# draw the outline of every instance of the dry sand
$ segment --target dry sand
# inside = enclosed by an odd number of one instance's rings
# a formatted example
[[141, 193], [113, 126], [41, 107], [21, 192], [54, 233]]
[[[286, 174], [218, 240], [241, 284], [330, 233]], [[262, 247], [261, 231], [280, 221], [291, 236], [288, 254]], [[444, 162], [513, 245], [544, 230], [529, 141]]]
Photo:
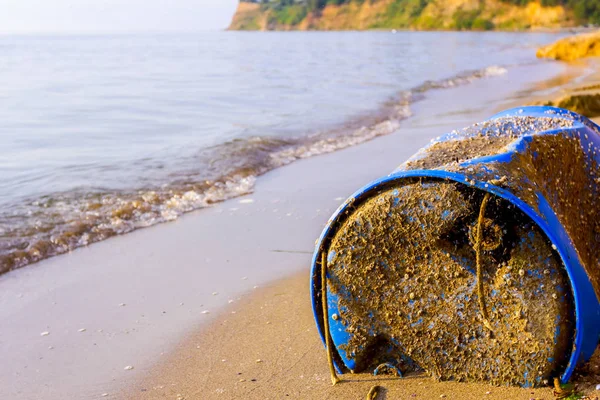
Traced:
[[384, 389], [378, 399], [438, 399], [445, 395], [447, 399], [554, 399], [550, 388], [532, 389], [497, 387], [484, 384], [437, 382], [425, 376], [414, 375], [403, 378], [382, 377], [366, 374], [344, 375], [342, 383], [331, 387], [325, 350], [315, 327], [309, 295], [308, 270], [300, 275], [277, 282], [255, 294], [244, 297], [242, 305], [228, 308], [221, 318], [199, 332], [191, 335], [179, 346], [176, 352], [159, 364], [155, 370], [127, 392], [125, 398], [140, 400], [174, 399], [364, 399], [372, 386], [380, 384]]

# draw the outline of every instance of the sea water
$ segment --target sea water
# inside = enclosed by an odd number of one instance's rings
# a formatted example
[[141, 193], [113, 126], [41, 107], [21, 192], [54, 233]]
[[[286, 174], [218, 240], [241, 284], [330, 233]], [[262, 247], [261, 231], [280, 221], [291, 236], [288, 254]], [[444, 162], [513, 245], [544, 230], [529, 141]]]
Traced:
[[481, 79], [492, 79], [519, 65], [545, 63], [535, 59], [535, 47], [555, 40], [560, 34], [434, 32], [208, 32], [195, 34], [51, 36], [0, 36], [0, 273], [116, 235], [174, 219], [184, 213], [252, 191], [255, 181], [261, 174], [301, 158], [331, 152], [398, 131], [401, 121], [414, 115], [413, 104], [433, 90], [445, 90]]

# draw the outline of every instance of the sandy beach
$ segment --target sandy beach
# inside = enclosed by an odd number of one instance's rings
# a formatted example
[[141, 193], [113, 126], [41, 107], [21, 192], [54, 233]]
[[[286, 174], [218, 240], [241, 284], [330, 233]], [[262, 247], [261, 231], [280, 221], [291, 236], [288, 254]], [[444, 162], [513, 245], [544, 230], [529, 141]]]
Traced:
[[311, 398], [362, 399], [374, 384], [384, 387], [379, 398], [530, 399], [552, 399], [551, 389], [498, 388], [483, 384], [435, 383], [428, 377], [408, 376], [402, 379], [377, 379], [370, 375], [344, 376], [345, 382], [331, 388], [324, 350], [313, 320], [308, 286], [310, 262], [314, 242], [331, 213], [354, 191], [374, 179], [387, 174], [435, 136], [484, 119], [516, 103], [523, 103], [523, 93], [533, 91], [528, 76], [537, 73], [538, 82], [556, 79], [555, 75], [535, 70], [534, 66], [521, 66], [502, 76], [446, 91], [436, 91], [414, 106], [415, 116], [403, 122], [397, 133], [331, 154], [299, 161], [260, 177], [254, 193], [190, 213], [179, 220], [118, 237], [0, 276], [0, 351], [6, 361], [0, 364], [0, 399], [97, 399], [220, 399]]

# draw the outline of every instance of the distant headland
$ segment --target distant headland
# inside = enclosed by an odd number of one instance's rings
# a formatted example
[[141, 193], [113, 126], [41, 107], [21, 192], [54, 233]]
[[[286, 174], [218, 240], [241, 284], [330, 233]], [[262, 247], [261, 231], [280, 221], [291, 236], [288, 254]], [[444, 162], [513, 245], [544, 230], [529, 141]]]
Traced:
[[231, 30], [357, 30], [380, 29], [425, 30], [540, 30], [568, 28], [600, 23], [600, 0], [241, 0], [229, 28]]

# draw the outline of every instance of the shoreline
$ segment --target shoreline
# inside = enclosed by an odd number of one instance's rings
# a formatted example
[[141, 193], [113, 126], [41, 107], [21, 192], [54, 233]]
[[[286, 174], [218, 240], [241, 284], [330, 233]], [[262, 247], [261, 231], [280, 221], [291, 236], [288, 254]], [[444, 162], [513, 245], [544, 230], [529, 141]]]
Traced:
[[[373, 384], [382, 386], [383, 398], [420, 398], [431, 399], [443, 397], [461, 399], [555, 399], [551, 388], [546, 387], [537, 389], [494, 386], [478, 383], [437, 382], [424, 375], [409, 375], [404, 378], [377, 378], [367, 373], [343, 375], [344, 383], [331, 387], [325, 351], [314, 323], [308, 288], [309, 269], [305, 268], [305, 272], [276, 281], [244, 298], [242, 307], [230, 307], [220, 313], [210, 325], [201, 327], [181, 341], [174, 352], [153, 367], [147, 375], [131, 387], [119, 394], [129, 399], [160, 399], [165, 398], [194, 399], [198, 398], [233, 399], [243, 398], [254, 399], [287, 397], [294, 398], [364, 398]], [[595, 79], [596, 74], [566, 70], [567, 81]], [[547, 82], [538, 82], [549, 90], [556, 90], [556, 77], [551, 77]], [[595, 398], [594, 386], [588, 382], [582, 391]], [[595, 374], [592, 379], [600, 379], [600, 367], [589, 364]]]
[[[131, 400], [175, 399], [231, 399], [300, 398], [363, 399], [373, 386], [379, 386], [381, 394], [376, 398], [471, 399], [555, 399], [552, 387], [535, 388], [503, 387], [480, 383], [438, 382], [423, 374], [410, 374], [404, 377], [376, 377], [369, 373], [346, 374], [341, 376], [342, 382], [335, 386], [331, 386], [325, 349], [315, 325], [308, 288], [309, 268], [303, 272], [275, 281], [255, 292], [244, 296], [242, 305], [231, 306], [221, 312], [211, 324], [200, 328], [183, 339], [169, 356], [160, 362], [144, 377], [118, 395]], [[526, 97], [531, 99], [536, 92], [546, 90], [551, 94], [598, 80], [596, 65], [587, 64], [577, 69], [568, 69], [563, 76], [556, 76], [542, 82]], [[579, 384], [578, 391], [592, 399], [597, 399], [599, 393], [592, 382], [600, 381], [600, 353], [597, 352], [584, 373], [580, 366], [572, 379]], [[586, 374], [583, 381], [577, 374]]]
[[475, 32], [479, 34], [486, 33], [542, 33], [554, 33], [575, 34], [593, 32], [599, 29], [595, 27], [575, 26], [575, 27], [546, 28], [542, 27], [525, 29], [520, 30], [516, 29], [470, 30], [442, 29], [422, 29], [400, 28], [391, 28], [347, 29], [330, 29], [326, 30], [314, 29], [280, 29], [262, 30], [258, 29], [252, 30], [226, 28], [224, 31], [229, 32], [317, 32], [383, 32], [387, 33], [392, 32], [400, 33], [413, 32], [431, 32], [435, 33], [462, 32], [466, 33]]
[[[309, 158], [269, 172], [257, 180], [255, 193], [192, 212], [179, 220], [110, 239], [5, 275], [0, 277], [0, 317], [11, 330], [0, 331], [0, 350], [7, 361], [0, 366], [0, 375], [11, 379], [0, 387], [0, 397], [26, 399], [100, 398], [105, 392], [108, 398], [119, 398], [129, 387], [136, 387], [154, 373], [176, 372], [182, 376], [193, 372], [194, 365], [178, 365], [171, 357], [185, 347], [185, 338], [218, 325], [226, 314], [222, 312], [233, 299], [232, 306], [262, 296], [259, 288], [282, 277], [303, 274], [306, 285], [314, 241], [327, 219], [344, 199], [362, 185], [391, 171], [431, 139], [446, 131], [480, 121], [490, 116], [529, 81], [523, 77], [537, 71], [539, 80], [551, 79], [555, 74], [532, 66], [525, 66], [493, 79], [483, 80], [449, 91], [435, 91], [425, 100], [415, 103], [415, 116], [402, 122], [399, 132], [319, 157]], [[311, 316], [310, 323], [305, 319], [307, 339], [320, 344]], [[301, 367], [314, 374], [315, 368], [327, 375], [326, 364], [315, 362]], [[307, 286], [305, 295], [294, 305], [305, 311], [309, 300]], [[314, 351], [315, 356], [325, 357], [320, 347]], [[291, 333], [297, 326], [287, 321]], [[254, 361], [249, 367], [264, 366]], [[231, 342], [240, 354], [238, 343]]]

